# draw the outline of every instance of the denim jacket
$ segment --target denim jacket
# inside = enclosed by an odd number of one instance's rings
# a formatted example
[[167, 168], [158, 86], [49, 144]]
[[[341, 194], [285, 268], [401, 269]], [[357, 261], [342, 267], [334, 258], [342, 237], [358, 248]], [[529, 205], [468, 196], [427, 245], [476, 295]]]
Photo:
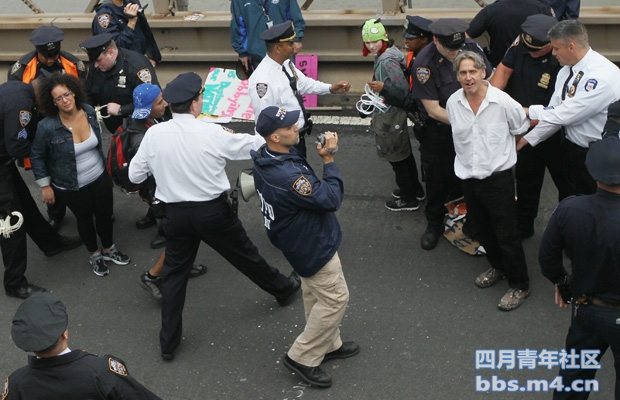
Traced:
[[[30, 157], [36, 183], [42, 188], [51, 184], [57, 187], [73, 191], [79, 190], [74, 146], [72, 134], [61, 122], [59, 115], [52, 117], [46, 117], [39, 122], [31, 150]], [[86, 104], [81, 104], [98, 141], [98, 150], [105, 166], [105, 159], [102, 148], [101, 133], [94, 108]]]

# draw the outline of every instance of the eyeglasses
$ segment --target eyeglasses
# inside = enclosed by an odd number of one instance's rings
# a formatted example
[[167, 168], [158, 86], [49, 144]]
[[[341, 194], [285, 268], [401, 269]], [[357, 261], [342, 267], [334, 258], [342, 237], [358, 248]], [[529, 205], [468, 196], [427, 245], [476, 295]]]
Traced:
[[66, 99], [67, 101], [74, 93], [71, 91], [69, 91], [64, 94], [58, 97], [53, 99], [54, 103], [59, 103], [64, 100]]

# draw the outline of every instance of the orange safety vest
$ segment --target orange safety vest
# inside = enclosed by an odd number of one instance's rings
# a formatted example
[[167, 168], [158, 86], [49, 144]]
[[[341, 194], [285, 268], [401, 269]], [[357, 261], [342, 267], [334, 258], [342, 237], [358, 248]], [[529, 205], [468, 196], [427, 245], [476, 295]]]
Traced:
[[[22, 78], [22, 82], [29, 83], [36, 78], [37, 70], [37, 66], [38, 60], [36, 56], [26, 65]], [[59, 58], [61, 62], [62, 66], [66, 73], [73, 76], [78, 77], [78, 74], [76, 65], [61, 55]]]
[[[407, 65], [407, 70], [411, 70], [410, 69], [415, 58], [414, 56], [414, 52], [413, 51], [409, 51], [407, 55], [407, 62], [406, 67]], [[409, 76], [409, 85], [410, 91], [412, 91], [413, 85], [413, 76], [411, 73]]]

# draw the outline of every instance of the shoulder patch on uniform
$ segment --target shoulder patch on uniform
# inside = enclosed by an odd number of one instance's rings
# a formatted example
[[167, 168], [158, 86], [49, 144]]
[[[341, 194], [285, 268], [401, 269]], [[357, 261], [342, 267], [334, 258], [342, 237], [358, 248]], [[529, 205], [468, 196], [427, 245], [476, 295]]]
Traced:
[[308, 196], [312, 194], [312, 186], [310, 182], [306, 177], [302, 175], [294, 182], [292, 186], [293, 190], [303, 196]]
[[233, 130], [229, 128], [222, 126], [221, 127], [225, 132], [233, 134], [235, 134], [237, 133]]
[[76, 64], [76, 66], [78, 70], [83, 72], [86, 71], [86, 68], [83, 62], [82, 61], [78, 61]]
[[20, 62], [19, 61], [12, 65], [10, 74], [13, 74], [20, 70], [22, 66]]
[[520, 43], [520, 36], [517, 36], [516, 39], [515, 39], [510, 47], [515, 47], [519, 45]]
[[147, 68], [146, 68], [139, 70], [137, 73], [138, 78], [143, 82], [146, 83], [151, 83], [152, 79], [150, 70]]
[[598, 82], [596, 79], [590, 79], [588, 80], [587, 80], [584, 86], [584, 88], [586, 91], [590, 91], [596, 89]]
[[268, 89], [268, 84], [266, 83], [257, 83], [256, 86], [256, 91], [259, 98], [263, 98], [267, 93]]
[[8, 376], [5, 381], [4, 387], [2, 392], [1, 399], [4, 400], [6, 399], [9, 393], [9, 383]]
[[97, 17], [97, 21], [100, 27], [104, 29], [106, 29], [109, 27], [110, 21], [110, 15], [106, 13], [107, 14], [102, 14]]
[[24, 110], [20, 110], [19, 115], [19, 121], [22, 127], [26, 127], [29, 123], [30, 122], [32, 117], [32, 113], [30, 111]]
[[427, 83], [430, 78], [431, 74], [431, 73], [430, 69], [422, 67], [418, 67], [416, 70], [416, 76], [418, 81], [422, 84], [423, 84]]
[[121, 361], [111, 357], [108, 358], [109, 367], [110, 371], [111, 371], [121, 376], [127, 376], [128, 372], [126, 366]]

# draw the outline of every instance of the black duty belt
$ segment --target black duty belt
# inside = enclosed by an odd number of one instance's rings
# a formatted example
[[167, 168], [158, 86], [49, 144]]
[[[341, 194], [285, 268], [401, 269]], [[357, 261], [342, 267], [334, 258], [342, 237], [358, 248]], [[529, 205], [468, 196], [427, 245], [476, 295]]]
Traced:
[[580, 295], [575, 303], [577, 305], [583, 304], [584, 305], [588, 305], [588, 304], [620, 310], [620, 303], [610, 303], [599, 298], [595, 296]]

